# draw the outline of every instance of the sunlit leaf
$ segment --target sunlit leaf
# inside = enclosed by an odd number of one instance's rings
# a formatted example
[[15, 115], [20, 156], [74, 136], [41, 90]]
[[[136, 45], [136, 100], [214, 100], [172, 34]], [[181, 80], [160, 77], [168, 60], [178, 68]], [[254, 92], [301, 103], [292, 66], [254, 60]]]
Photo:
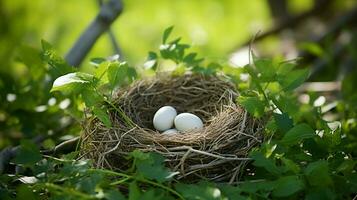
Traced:
[[263, 115], [265, 107], [264, 102], [263, 102], [257, 97], [248, 97], [240, 96], [238, 99], [238, 101], [248, 112], [254, 116], [259, 117]]
[[51, 92], [56, 91], [60, 91], [65, 93], [69, 93], [74, 91], [78, 89], [84, 89], [88, 84], [92, 83], [93, 79], [93, 77], [92, 75], [80, 72], [73, 72], [75, 73], [70, 73], [59, 77], [53, 82], [53, 86], [52, 87]]
[[172, 26], [171, 26], [166, 29], [164, 31], [162, 39], [162, 43], [165, 44], [166, 44], [167, 40], [171, 33], [174, 27]]
[[114, 62], [109, 64], [107, 75], [108, 75], [109, 84], [110, 84], [112, 89], [113, 89], [124, 84], [127, 77], [129, 65], [125, 62], [120, 63], [118, 62]]

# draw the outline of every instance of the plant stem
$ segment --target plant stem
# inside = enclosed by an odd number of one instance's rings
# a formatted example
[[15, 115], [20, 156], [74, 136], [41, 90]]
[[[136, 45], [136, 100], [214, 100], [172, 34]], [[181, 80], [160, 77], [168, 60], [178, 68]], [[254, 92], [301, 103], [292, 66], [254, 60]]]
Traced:
[[83, 199], [95, 199], [95, 197], [78, 191], [74, 189], [70, 188], [68, 188], [51, 183], [45, 183], [43, 184], [38, 184], [36, 185], [41, 187], [41, 186], [54, 190], [60, 191], [62, 192], [70, 195], [74, 195], [79, 197]]
[[[141, 179], [134, 176], [129, 175], [122, 173], [112, 171], [103, 169], [88, 169], [91, 171], [96, 172], [100, 172], [112, 175], [115, 175], [125, 177], [125, 178], [121, 180], [116, 182], [113, 182], [112, 185], [114, 185], [114, 183], [116, 183], [120, 184], [121, 183], [127, 181], [125, 180], [133, 179], [137, 181], [153, 185], [161, 188], [170, 192], [178, 197], [183, 200], [184, 200], [184, 197], [180, 194], [171, 188], [159, 183], [145, 179]], [[123, 181], [124, 179], [125, 181]]]

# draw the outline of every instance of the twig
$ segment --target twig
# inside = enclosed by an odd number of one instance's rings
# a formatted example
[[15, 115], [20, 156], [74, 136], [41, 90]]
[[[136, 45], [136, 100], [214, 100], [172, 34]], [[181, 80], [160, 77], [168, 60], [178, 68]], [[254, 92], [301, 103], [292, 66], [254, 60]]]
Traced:
[[253, 160], [250, 158], [246, 158], [230, 157], [225, 157], [220, 155], [214, 154], [207, 152], [202, 151], [191, 148], [193, 147], [185, 146], [182, 146], [178, 147], [173, 147], [168, 149], [171, 150], [185, 150], [185, 149], [191, 152], [192, 152], [208, 156], [214, 157], [219, 159], [228, 160], [242, 160], [240, 161]]
[[123, 5], [121, 0], [109, 0], [107, 3], [103, 4], [98, 15], [96, 17], [92, 22], [82, 34], [71, 49], [66, 56], [66, 61], [71, 65], [77, 67], [79, 66], [99, 37], [106, 31], [107, 31], [110, 26], [114, 21], [121, 13], [123, 9]]
[[65, 141], [59, 144], [53, 148], [54, 149], [42, 151], [43, 154], [48, 155], [50, 154], [55, 155], [62, 153], [67, 153], [72, 151], [75, 150], [76, 147], [80, 139], [80, 137], [78, 136], [71, 139]]
[[[303, 22], [304, 22], [305, 19], [310, 17], [316, 15], [320, 14], [323, 11], [331, 4], [332, 0], [327, 0], [324, 2], [321, 1], [315, 5], [312, 9], [301, 14], [296, 16], [294, 16], [283, 21], [269, 30], [255, 37], [255, 42], [259, 41], [266, 38], [267, 37], [278, 33], [288, 28], [292, 28], [298, 25]], [[247, 46], [248, 46], [251, 42], [250, 38], [248, 41], [244, 42], [244, 43], [234, 47], [232, 50], [233, 51], [242, 47]]]
[[[119, 59], [122, 60], [123, 58], [123, 54], [119, 44], [115, 36], [115, 35], [110, 27], [109, 26], [107, 33], [108, 31], [109, 38], [113, 47], [113, 49], [115, 53], [116, 54], [120, 55]], [[103, 0], [98, 0], [99, 6], [102, 6], [103, 4]]]

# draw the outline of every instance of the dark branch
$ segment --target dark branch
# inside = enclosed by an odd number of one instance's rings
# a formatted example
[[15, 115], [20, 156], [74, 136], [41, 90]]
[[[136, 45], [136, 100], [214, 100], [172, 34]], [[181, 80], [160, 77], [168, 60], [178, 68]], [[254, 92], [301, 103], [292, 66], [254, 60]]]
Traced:
[[[315, 5], [312, 9], [301, 14], [296, 16], [293, 16], [282, 21], [275, 26], [269, 30], [255, 37], [254, 43], [255, 42], [256, 42], [264, 39], [269, 36], [276, 34], [288, 28], [294, 28], [308, 18], [312, 16], [313, 16], [317, 15], [326, 10], [327, 7], [331, 4], [332, 0], [327, 0], [323, 2], [317, 1]], [[251, 40], [250, 39], [245, 42], [244, 43], [237, 46], [232, 49], [234, 51], [242, 47], [247, 46], [250, 44]]]
[[69, 64], [73, 66], [78, 67], [95, 43], [100, 36], [109, 29], [110, 26], [121, 13], [123, 9], [123, 5], [121, 0], [109, 0], [108, 2], [102, 5], [99, 13], [96, 17], [80, 37], [71, 49], [66, 56], [66, 59]]

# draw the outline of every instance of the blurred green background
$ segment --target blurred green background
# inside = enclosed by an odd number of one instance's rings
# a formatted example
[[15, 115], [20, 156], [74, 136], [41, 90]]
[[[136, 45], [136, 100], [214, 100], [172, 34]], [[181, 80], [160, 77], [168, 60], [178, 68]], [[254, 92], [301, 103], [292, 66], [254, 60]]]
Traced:
[[[67, 135], [79, 134], [79, 127], [70, 122], [75, 118], [67, 117], [75, 114], [66, 112], [64, 108], [71, 106], [75, 109], [81, 105], [74, 105], [61, 97], [49, 93], [53, 78], [47, 75], [48, 66], [38, 57], [32, 55], [40, 55], [41, 38], [52, 44], [60, 55], [65, 55], [99, 11], [99, 3], [95, 0], [34, 0], [30, 1], [16, 0], [0, 0], [0, 103], [0, 149], [8, 145], [18, 143], [18, 139], [25, 138], [32, 138], [37, 135], [46, 134], [54, 135], [59, 134], [63, 136], [62, 140], [68, 139]], [[119, 17], [112, 25], [111, 29], [122, 49], [124, 58], [132, 65], [139, 67], [144, 64], [148, 51], [157, 50], [160, 44], [163, 30], [174, 24], [173, 36], [182, 36], [184, 42], [192, 45], [194, 50], [202, 56], [212, 60], [227, 62], [233, 53], [239, 50], [239, 46], [248, 41], [260, 31], [264, 32], [275, 25], [277, 20], [273, 17], [268, 1], [260, 0], [155, 0], [148, 1], [139, 0], [125, 0], [123, 13]], [[333, 17], [351, 8], [356, 4], [354, 0], [333, 1], [327, 13], [311, 26], [306, 22], [302, 22], [302, 30], [296, 32], [301, 34], [300, 41], [304, 41], [313, 36], [325, 30], [327, 25], [323, 26], [320, 32], [317, 25], [322, 25]], [[258, 45], [259, 52], [263, 55], [294, 57], [299, 46], [299, 37], [295, 37], [291, 49], [284, 35], [272, 35]], [[89, 59], [93, 57], [107, 57], [115, 54], [108, 34], [104, 34], [99, 39], [82, 64], [83, 71], [90, 71]], [[314, 0], [286, 0], [288, 14], [297, 15], [311, 9], [314, 5]], [[305, 45], [310, 51], [321, 52], [321, 47], [312, 45]], [[49, 139], [45, 145], [52, 146], [57, 142]], [[295, 52], [290, 56], [288, 52]]]

